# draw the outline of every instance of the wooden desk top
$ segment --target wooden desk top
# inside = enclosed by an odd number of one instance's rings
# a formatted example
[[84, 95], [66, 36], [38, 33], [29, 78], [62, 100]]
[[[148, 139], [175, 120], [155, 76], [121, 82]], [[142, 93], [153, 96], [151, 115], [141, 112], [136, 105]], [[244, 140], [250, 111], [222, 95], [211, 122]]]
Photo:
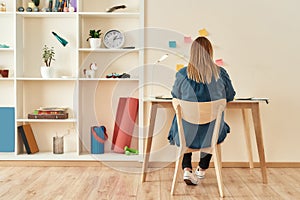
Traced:
[[[227, 108], [251, 108], [251, 106], [257, 104], [261, 102], [264, 102], [269, 103], [264, 99], [266, 98], [262, 98], [262, 100], [235, 100], [227, 103]], [[155, 103], [170, 103], [173, 101], [170, 99], [157, 99], [153, 97], [148, 97], [143, 100], [144, 102]]]

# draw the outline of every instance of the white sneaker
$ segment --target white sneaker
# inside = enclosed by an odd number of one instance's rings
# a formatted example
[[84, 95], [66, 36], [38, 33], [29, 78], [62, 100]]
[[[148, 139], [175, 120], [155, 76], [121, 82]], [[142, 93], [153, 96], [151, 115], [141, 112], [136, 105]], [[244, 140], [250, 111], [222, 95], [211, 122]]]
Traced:
[[185, 170], [184, 169], [184, 174], [183, 178], [186, 184], [189, 185], [197, 185], [198, 183], [198, 179], [192, 172]]
[[199, 165], [195, 171], [195, 175], [200, 179], [206, 178], [205, 177], [205, 171], [200, 170], [200, 169]]

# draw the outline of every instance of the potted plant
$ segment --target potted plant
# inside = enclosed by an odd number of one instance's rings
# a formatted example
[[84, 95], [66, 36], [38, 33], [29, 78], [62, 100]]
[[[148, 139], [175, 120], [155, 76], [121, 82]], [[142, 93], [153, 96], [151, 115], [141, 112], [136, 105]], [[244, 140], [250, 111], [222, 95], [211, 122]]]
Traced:
[[54, 51], [54, 47], [49, 48], [47, 45], [45, 45], [42, 50], [42, 59], [45, 65], [43, 66], [41, 66], [41, 74], [43, 78], [52, 78], [53, 76], [53, 69], [51, 67], [51, 62], [55, 60], [54, 57], [55, 53]]
[[96, 48], [100, 48], [101, 43], [101, 39], [100, 36], [102, 35], [101, 30], [90, 30], [89, 34], [89, 38], [88, 36], [87, 41], [89, 41], [90, 45], [90, 47], [94, 49]]

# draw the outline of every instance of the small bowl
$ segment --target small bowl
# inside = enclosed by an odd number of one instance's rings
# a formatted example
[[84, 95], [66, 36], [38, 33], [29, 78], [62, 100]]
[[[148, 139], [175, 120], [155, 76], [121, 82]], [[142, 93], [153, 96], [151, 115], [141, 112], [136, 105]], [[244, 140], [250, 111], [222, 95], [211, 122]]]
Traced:
[[9, 72], [9, 70], [7, 69], [3, 69], [5, 70], [0, 70], [0, 75], [4, 78], [8, 78]]

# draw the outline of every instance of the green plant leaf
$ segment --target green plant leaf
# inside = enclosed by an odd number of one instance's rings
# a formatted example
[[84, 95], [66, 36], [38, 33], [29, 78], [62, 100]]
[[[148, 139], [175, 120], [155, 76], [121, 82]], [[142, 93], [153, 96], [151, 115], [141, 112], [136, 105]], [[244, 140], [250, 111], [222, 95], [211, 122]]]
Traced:
[[49, 48], [46, 44], [43, 48], [43, 52], [42, 57], [44, 62], [47, 67], [50, 67], [51, 65], [51, 61], [54, 60], [55, 60], [54, 57], [55, 53], [54, 51], [54, 47]]
[[87, 41], [91, 38], [100, 38], [101, 34], [102, 34], [100, 29], [96, 31], [97, 30], [93, 29], [89, 31], [89, 38], [88, 36]]

